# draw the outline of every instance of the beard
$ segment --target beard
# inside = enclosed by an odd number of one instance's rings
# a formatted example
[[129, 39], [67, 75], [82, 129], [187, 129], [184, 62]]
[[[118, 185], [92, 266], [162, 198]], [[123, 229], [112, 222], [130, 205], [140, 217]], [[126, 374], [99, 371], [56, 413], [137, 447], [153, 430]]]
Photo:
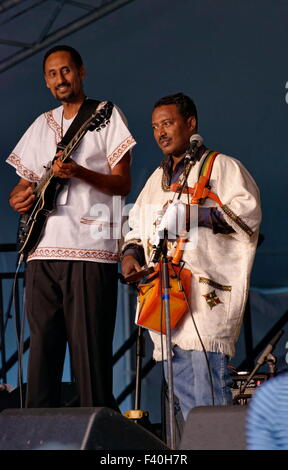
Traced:
[[64, 94], [60, 92], [56, 89], [55, 92], [55, 97], [58, 101], [63, 102], [68, 102], [72, 100], [76, 96], [74, 91], [71, 87], [71, 86], [67, 84], [68, 89], [64, 92], [66, 93]]

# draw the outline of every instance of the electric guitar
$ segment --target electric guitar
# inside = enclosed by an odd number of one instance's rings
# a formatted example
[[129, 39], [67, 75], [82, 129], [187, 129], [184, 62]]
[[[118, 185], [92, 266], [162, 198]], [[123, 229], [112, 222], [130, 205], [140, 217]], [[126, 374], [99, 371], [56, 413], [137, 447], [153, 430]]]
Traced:
[[[35, 249], [39, 242], [44, 230], [48, 218], [51, 213], [55, 211], [57, 197], [67, 182], [67, 180], [54, 176], [52, 169], [51, 161], [47, 166], [46, 171], [32, 192], [36, 197], [32, 208], [26, 213], [21, 216], [19, 222], [17, 241], [19, 255], [22, 259]], [[107, 125], [111, 116], [113, 108], [113, 104], [109, 101], [105, 102], [101, 102], [92, 113], [90, 117], [84, 122], [65, 148], [60, 158], [64, 162], [68, 160], [73, 152], [76, 150], [87, 131], [99, 131]]]

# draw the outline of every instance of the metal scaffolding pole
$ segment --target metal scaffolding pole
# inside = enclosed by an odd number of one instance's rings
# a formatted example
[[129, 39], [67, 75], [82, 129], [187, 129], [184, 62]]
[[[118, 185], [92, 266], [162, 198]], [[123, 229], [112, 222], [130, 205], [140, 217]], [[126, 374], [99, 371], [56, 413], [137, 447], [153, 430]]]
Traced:
[[1, 13], [22, 3], [27, 0], [6, 0], [0, 4], [0, 13]]
[[47, 36], [41, 41], [32, 45], [31, 47], [25, 47], [25, 49], [18, 52], [1, 61], [0, 62], [0, 73], [5, 71], [49, 46], [63, 38], [79, 30], [125, 5], [135, 0], [113, 0], [100, 7], [95, 9], [89, 13], [59, 29], [53, 33]]

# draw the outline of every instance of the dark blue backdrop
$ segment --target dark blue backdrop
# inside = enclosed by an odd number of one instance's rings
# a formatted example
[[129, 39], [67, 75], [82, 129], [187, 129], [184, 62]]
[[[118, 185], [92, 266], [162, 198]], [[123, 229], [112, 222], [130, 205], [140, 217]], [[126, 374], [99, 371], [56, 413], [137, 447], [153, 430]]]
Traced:
[[[87, 68], [86, 92], [90, 97], [110, 99], [122, 108], [128, 119], [130, 127], [138, 143], [133, 154], [133, 189], [127, 201], [133, 202], [148, 176], [159, 162], [161, 155], [153, 140], [151, 129], [151, 107], [159, 97], [179, 91], [189, 94], [196, 102], [199, 112], [199, 130], [211, 148], [235, 157], [242, 161], [254, 177], [261, 191], [263, 218], [261, 229], [266, 241], [258, 248], [252, 278], [252, 286], [260, 288], [288, 287], [287, 216], [286, 180], [287, 170], [287, 102], [288, 64], [286, 52], [288, 48], [287, 25], [288, 4], [286, 0], [247, 0], [243, 2], [235, 0], [177, 0], [137, 0], [61, 41], [75, 47], [81, 52]], [[1, 106], [1, 226], [0, 243], [15, 242], [17, 217], [8, 206], [7, 197], [16, 180], [13, 170], [3, 162], [29, 124], [43, 111], [56, 105], [42, 79], [41, 64], [43, 53], [40, 53], [0, 75]], [[33, 23], [21, 25], [20, 20], [14, 26], [19, 29], [19, 39], [24, 30], [33, 39]], [[0, 267], [5, 271], [11, 266], [10, 257], [1, 254]], [[4, 28], [1, 34], [9, 39], [9, 30]], [[253, 324], [255, 330], [262, 325]]]

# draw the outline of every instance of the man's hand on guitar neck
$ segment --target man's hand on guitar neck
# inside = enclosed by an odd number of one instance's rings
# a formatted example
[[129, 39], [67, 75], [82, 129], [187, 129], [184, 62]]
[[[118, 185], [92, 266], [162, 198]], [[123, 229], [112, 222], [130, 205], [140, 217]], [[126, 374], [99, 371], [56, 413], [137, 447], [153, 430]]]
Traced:
[[77, 164], [73, 159], [65, 159], [64, 163], [61, 158], [62, 153], [61, 151], [56, 154], [54, 162], [52, 166], [53, 175], [60, 178], [65, 178], [76, 177], [99, 190], [110, 195], [117, 195], [126, 196], [129, 192], [131, 188], [130, 165], [130, 152], [128, 151], [125, 155], [111, 170], [111, 174], [100, 173]]
[[23, 178], [21, 178], [18, 183], [15, 187], [10, 194], [9, 199], [9, 203], [12, 208], [16, 211], [22, 214], [28, 211], [33, 205], [35, 198], [35, 194], [33, 193], [34, 183], [28, 181]]
[[61, 156], [63, 152], [61, 151], [55, 155], [55, 160], [52, 166], [53, 175], [60, 178], [69, 178], [75, 176], [79, 173], [79, 170], [80, 166], [73, 160], [69, 158], [64, 162], [62, 161]]

